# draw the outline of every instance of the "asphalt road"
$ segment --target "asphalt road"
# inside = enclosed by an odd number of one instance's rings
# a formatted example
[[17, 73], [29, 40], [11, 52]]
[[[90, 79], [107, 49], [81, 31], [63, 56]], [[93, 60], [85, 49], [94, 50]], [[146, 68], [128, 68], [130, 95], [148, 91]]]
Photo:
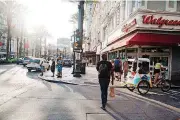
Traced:
[[[29, 73], [25, 67], [14, 65], [0, 65], [0, 120], [175, 120], [180, 118], [180, 105], [179, 107], [180, 99], [179, 100], [180, 92], [179, 90], [173, 90], [169, 93], [164, 93], [157, 90], [151, 91], [149, 95], [143, 97], [139, 95], [135, 92], [130, 92], [126, 89], [116, 89], [116, 98], [109, 98], [107, 107], [107, 111], [104, 111], [100, 108], [101, 104], [99, 87], [85, 86], [71, 85], [65, 84], [51, 83], [38, 79], [37, 75], [40, 73], [34, 72]], [[70, 68], [64, 68], [64, 73], [69, 73]], [[152, 103], [152, 100], [157, 101]]]

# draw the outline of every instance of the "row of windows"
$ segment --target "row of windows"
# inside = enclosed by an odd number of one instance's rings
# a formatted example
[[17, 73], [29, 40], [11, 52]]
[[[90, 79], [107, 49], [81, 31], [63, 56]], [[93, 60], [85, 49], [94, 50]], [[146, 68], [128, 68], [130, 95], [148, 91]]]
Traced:
[[[93, 14], [92, 14], [93, 18], [90, 24], [92, 28], [96, 28], [96, 29], [91, 29], [91, 36], [94, 36], [94, 38], [92, 41], [94, 45], [98, 42], [94, 40], [100, 40], [97, 29], [97, 26], [97, 24], [100, 30], [100, 24], [103, 24], [105, 20], [105, 19], [109, 19], [107, 24], [104, 27], [102, 33], [99, 33], [103, 35], [102, 36], [101, 41], [102, 41], [106, 40], [108, 35], [115, 30], [116, 26], [117, 27], [126, 19], [138, 8], [142, 8], [159, 11], [179, 11], [180, 13], [180, 1], [171, 0], [165, 1], [155, 1], [139, 0], [133, 1], [126, 0], [124, 1], [118, 2], [120, 1], [112, 1], [114, 2], [108, 1], [96, 3], [96, 4], [94, 7]], [[109, 18], [107, 17], [111, 10], [112, 10], [115, 9], [113, 13]], [[92, 13], [92, 11], [90, 12]]]

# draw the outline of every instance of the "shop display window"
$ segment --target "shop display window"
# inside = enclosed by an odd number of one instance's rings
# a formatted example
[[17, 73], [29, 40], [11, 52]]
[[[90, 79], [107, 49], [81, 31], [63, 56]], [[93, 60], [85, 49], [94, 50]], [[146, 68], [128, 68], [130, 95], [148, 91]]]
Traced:
[[163, 53], [161, 52], [165, 53], [169, 53], [170, 51], [170, 49], [168, 48], [142, 48], [142, 52], [156, 53]]

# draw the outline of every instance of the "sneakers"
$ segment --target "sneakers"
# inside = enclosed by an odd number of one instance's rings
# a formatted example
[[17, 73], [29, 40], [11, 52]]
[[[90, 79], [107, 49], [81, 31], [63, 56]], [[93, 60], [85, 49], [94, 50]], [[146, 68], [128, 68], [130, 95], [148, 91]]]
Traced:
[[101, 109], [106, 110], [106, 108], [102, 106]]
[[104, 103], [101, 108], [101, 109], [106, 110], [105, 105]]

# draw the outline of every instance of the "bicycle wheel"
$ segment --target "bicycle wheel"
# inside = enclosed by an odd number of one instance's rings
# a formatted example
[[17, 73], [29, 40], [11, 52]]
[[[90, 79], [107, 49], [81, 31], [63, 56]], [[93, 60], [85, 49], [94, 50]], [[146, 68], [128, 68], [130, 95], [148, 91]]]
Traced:
[[132, 93], [134, 91], [135, 87], [131, 85], [126, 85], [127, 89], [131, 91]]
[[171, 85], [170, 81], [164, 80], [161, 82], [161, 90], [164, 92], [166, 92], [170, 90], [171, 86]]
[[143, 81], [140, 81], [137, 87], [138, 91], [141, 95], [143, 95], [147, 94], [150, 88], [149, 82], [145, 80], [141, 80]]

